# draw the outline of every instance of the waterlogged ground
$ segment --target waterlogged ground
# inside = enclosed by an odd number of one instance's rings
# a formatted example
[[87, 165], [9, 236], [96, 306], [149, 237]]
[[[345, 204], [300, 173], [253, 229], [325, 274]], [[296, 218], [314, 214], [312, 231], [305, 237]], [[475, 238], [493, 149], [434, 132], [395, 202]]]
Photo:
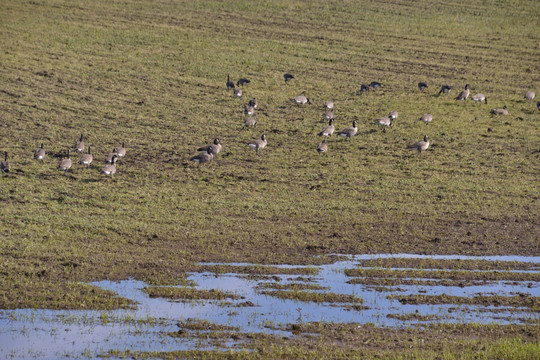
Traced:
[[[413, 325], [437, 323], [538, 324], [540, 304], [540, 257], [497, 256], [489, 257], [395, 255], [362, 255], [358, 256], [337, 256], [334, 263], [317, 266], [261, 266], [243, 263], [223, 264], [200, 264], [202, 272], [189, 274], [187, 287], [157, 287], [133, 280], [117, 282], [102, 281], [91, 284], [116, 293], [139, 304], [132, 310], [96, 311], [19, 310], [0, 312], [0, 344], [2, 358], [24, 358], [93, 357], [115, 351], [163, 352], [194, 349], [243, 349], [252, 338], [259, 336], [294, 336], [304, 323], [353, 323], [402, 328]], [[228, 332], [229, 336], [210, 335]]]

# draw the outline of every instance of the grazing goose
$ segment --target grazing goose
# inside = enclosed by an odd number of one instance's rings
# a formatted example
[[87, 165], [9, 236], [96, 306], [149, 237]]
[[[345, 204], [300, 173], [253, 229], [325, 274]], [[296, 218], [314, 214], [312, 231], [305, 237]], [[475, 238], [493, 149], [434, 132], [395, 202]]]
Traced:
[[233, 93], [235, 95], [233, 96], [242, 97], [242, 89], [234, 89]]
[[198, 169], [202, 163], [206, 163], [211, 161], [214, 157], [213, 149], [212, 147], [208, 147], [205, 152], [201, 153], [198, 155], [191, 158], [190, 161], [194, 161], [194, 162], [198, 163]]
[[106, 164], [112, 164], [113, 158], [117, 157], [118, 155], [118, 150], [117, 148], [113, 148], [113, 151], [107, 155], [107, 157], [105, 161]]
[[424, 82], [419, 82], [418, 84], [418, 88], [422, 91], [426, 90], [428, 87], [428, 85]]
[[447, 85], [442, 85], [441, 89], [438, 94], [439, 96], [444, 93], [445, 94], [449, 93], [451, 90], [451, 86]]
[[213, 144], [206, 145], [197, 149], [197, 151], [202, 151], [207, 152], [209, 148], [212, 148], [212, 154], [215, 155], [219, 154], [222, 148], [222, 146], [220, 142], [220, 139], [216, 138], [213, 143]]
[[244, 113], [245, 115], [250, 116], [254, 114], [255, 108], [252, 106], [246, 105], [244, 109]]
[[43, 161], [46, 155], [46, 153], [43, 147], [43, 142], [40, 147], [41, 148], [36, 149], [34, 153], [34, 158], [35, 160], [39, 160]]
[[375, 81], [372, 81], [369, 85], [371, 88], [376, 89], [377, 89], [382, 86], [379, 82]]
[[117, 162], [117, 155], [114, 155], [112, 159], [111, 158], [111, 163], [104, 165], [100, 173], [102, 174], [111, 176], [111, 179], [116, 172], [117, 170], [116, 160]]
[[242, 86], [246, 84], [249, 84], [251, 81], [246, 78], [241, 78], [237, 81], [236, 85], [238, 86]]
[[386, 132], [386, 128], [393, 125], [393, 120], [387, 117], [383, 117], [376, 120], [376, 123], [382, 127], [383, 132]]
[[426, 150], [427, 150], [430, 144], [430, 143], [428, 140], [428, 135], [425, 135], [423, 141], [419, 141], [413, 144], [409, 145], [408, 146], [409, 149], [415, 149], [418, 151], [419, 157], [421, 157], [421, 153]]
[[525, 95], [524, 97], [525, 99], [530, 101], [531, 103], [532, 101], [535, 97], [535, 93], [531, 91], [528, 91]]
[[80, 159], [79, 164], [84, 165], [86, 165], [86, 167], [89, 167], [93, 160], [93, 156], [91, 153], [91, 148], [89, 145], [88, 149], [88, 153], [87, 154], [83, 154]]
[[234, 89], [235, 87], [234, 83], [231, 80], [230, 82], [230, 78], [229, 73], [227, 77], [227, 81], [226, 83], [227, 89]]
[[425, 122], [426, 125], [433, 120], [433, 116], [430, 114], [424, 114], [418, 119], [421, 121]]
[[8, 161], [8, 155], [7, 151], [5, 151], [4, 156], [4, 161], [0, 162], [0, 172], [1, 170], [3, 174], [6, 175], [10, 172], [11, 168], [11, 164]]
[[249, 99], [248, 106], [251, 106], [256, 109], [258, 108], [258, 102], [256, 98], [254, 98], [250, 100]]
[[319, 155], [322, 153], [326, 153], [328, 150], [328, 146], [326, 142], [326, 140], [325, 138], [322, 142], [317, 145], [316, 151], [317, 151]]
[[244, 125], [246, 125], [248, 127], [255, 127], [255, 126], [257, 122], [255, 118], [251, 117], [247, 117], [245, 121], [244, 120]]
[[294, 79], [294, 76], [288, 73], [286, 73], [283, 75], [285, 82], [289, 82], [292, 79]]
[[398, 112], [394, 110], [395, 111], [390, 111], [388, 117], [392, 120], [396, 120], [398, 117]]
[[334, 118], [333, 112], [329, 110], [325, 111], [322, 115], [323, 120], [329, 120]]
[[304, 95], [300, 95], [290, 100], [294, 101], [297, 105], [305, 105], [307, 102], [307, 104], [311, 104], [309, 99], [305, 96]]
[[82, 152], [83, 151], [85, 147], [83, 139], [83, 134], [81, 134], [80, 139], [76, 142], [74, 146], [74, 150], [78, 152]]
[[491, 111], [492, 115], [506, 115], [510, 114], [508, 113], [506, 105], [501, 109], [492, 109]]
[[63, 159], [59, 162], [58, 169], [62, 171], [66, 172], [71, 168], [72, 164], [72, 162], [70, 158], [70, 149], [68, 149], [67, 154], [67, 158]]
[[330, 136], [334, 133], [335, 129], [334, 124], [333, 126], [334, 119], [330, 119], [328, 125], [322, 129], [322, 131], [317, 135], [322, 136]]
[[121, 147], [117, 149], [116, 153], [118, 157], [124, 157], [126, 153], [125, 144], [126, 143], [122, 142], [122, 146]]
[[482, 103], [483, 100], [487, 105], [487, 99], [484, 94], [480, 93], [477, 94], [471, 97], [471, 100], [477, 102]]
[[465, 89], [466, 90], [461, 91], [459, 95], [456, 98], [456, 100], [465, 101], [465, 103], [467, 99], [470, 94], [469, 85], [470, 84], [466, 84]]
[[248, 145], [250, 148], [255, 150], [258, 155], [258, 153], [259, 149], [263, 149], [267, 144], [266, 136], [264, 133], [261, 137], [261, 139], [257, 139], [248, 143]]
[[325, 109], [332, 110], [334, 107], [334, 102], [332, 101], [325, 101], [324, 105], [323, 105]]
[[358, 129], [356, 125], [357, 124], [357, 120], [355, 119], [353, 122], [352, 127], [348, 127], [344, 129], [337, 133], [337, 134], [349, 139], [350, 142], [351, 140], [351, 138], [357, 134]]
[[362, 84], [360, 90], [360, 92], [366, 92], [370, 90], [369, 86], [364, 84]]

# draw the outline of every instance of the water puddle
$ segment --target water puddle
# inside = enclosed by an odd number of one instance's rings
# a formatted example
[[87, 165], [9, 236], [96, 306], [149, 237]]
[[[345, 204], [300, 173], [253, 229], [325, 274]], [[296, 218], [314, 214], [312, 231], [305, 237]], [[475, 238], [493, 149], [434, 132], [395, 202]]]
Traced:
[[[197, 349], [240, 349], [246, 346], [244, 340], [235, 341], [226, 337], [219, 343], [196, 336], [203, 330], [188, 329], [184, 332], [193, 336], [172, 337], [170, 333], [181, 331], [185, 323], [200, 321], [237, 328], [236, 333], [260, 333], [292, 336], [290, 324], [306, 322], [333, 322], [372, 323], [379, 326], [404, 327], [418, 324], [447, 323], [517, 324], [538, 321], [539, 313], [526, 305], [448, 303], [436, 304], [401, 302], [399, 296], [436, 295], [464, 298], [497, 296], [529, 299], [540, 296], [540, 257], [493, 256], [487, 257], [458, 256], [380, 255], [337, 256], [337, 261], [331, 264], [307, 267], [284, 265], [269, 266], [272, 271], [264, 274], [249, 269], [264, 269], [268, 267], [242, 263], [220, 264], [201, 264], [209, 271], [189, 274], [188, 280], [195, 282], [194, 289], [220, 291], [235, 294], [235, 299], [211, 300], [176, 300], [150, 296], [143, 289], [151, 287], [140, 281], [130, 280], [118, 282], [102, 281], [91, 284], [138, 302], [137, 309], [108, 311], [26, 310], [0, 310], [0, 358], [29, 358], [52, 359], [68, 356], [72, 358], [92, 358], [111, 350], [126, 351], [167, 351]], [[406, 266], [395, 267], [363, 266], [365, 260], [414, 259], [508, 262], [508, 268], [501, 267], [496, 270], [454, 270], [422, 268]], [[454, 275], [474, 272], [485, 273], [480, 281], [454, 282]], [[319, 294], [322, 302], [287, 299], [264, 294], [268, 291], [313, 300], [313, 293]], [[339, 296], [347, 295], [363, 301], [340, 302]], [[511, 262], [527, 263], [517, 269], [510, 266]], [[357, 271], [371, 271], [369, 276], [358, 276]], [[338, 302], [329, 302], [328, 294], [334, 294]], [[407, 277], [410, 269], [416, 277]]]

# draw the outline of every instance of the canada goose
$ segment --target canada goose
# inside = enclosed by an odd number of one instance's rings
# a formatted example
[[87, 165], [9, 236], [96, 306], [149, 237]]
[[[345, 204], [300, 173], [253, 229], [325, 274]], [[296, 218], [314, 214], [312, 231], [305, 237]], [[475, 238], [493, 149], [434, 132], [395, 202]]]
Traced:
[[250, 148], [255, 150], [258, 155], [258, 153], [259, 149], [263, 149], [267, 144], [266, 136], [264, 133], [261, 137], [261, 139], [257, 139], [252, 141], [248, 143], [248, 145]]
[[325, 138], [322, 142], [317, 145], [316, 151], [317, 151], [319, 155], [322, 153], [326, 153], [328, 149], [328, 146], [326, 142], [326, 140]]
[[477, 102], [482, 103], [483, 100], [487, 105], [487, 99], [484, 94], [480, 93], [477, 94], [471, 97], [471, 100]]
[[323, 105], [325, 109], [332, 110], [334, 107], [334, 102], [332, 101], [325, 101], [324, 105]]
[[425, 135], [423, 141], [419, 141], [413, 144], [409, 145], [408, 146], [409, 149], [415, 149], [418, 151], [419, 157], [421, 157], [421, 153], [426, 150], [427, 150], [430, 144], [430, 143], [428, 140], [428, 135]]
[[362, 92], [366, 92], [370, 90], [369, 86], [364, 84], [362, 84], [360, 90]]
[[289, 80], [294, 79], [294, 76], [288, 73], [286, 73], [283, 75], [285, 82], [291, 81]]
[[256, 109], [257, 107], [258, 109], [258, 102], [256, 98], [251, 99], [248, 103], [248, 106], [251, 106]]
[[81, 134], [80, 139], [75, 143], [74, 148], [77, 152], [81, 152], [83, 151], [85, 147], [83, 139], [83, 134]]
[[212, 148], [212, 154], [215, 155], [219, 154], [222, 148], [222, 146], [220, 142], [220, 139], [216, 138], [213, 143], [213, 144], [206, 145], [197, 149], [197, 151], [202, 151], [207, 152], [209, 148]]
[[538, 102], [537, 103], [537, 107], [540, 112], [540, 101]]
[[506, 105], [501, 109], [492, 109], [491, 112], [494, 115], [506, 115], [510, 114], [508, 113]]
[[334, 118], [333, 112], [329, 110], [325, 111], [322, 115], [323, 120], [329, 120]]
[[328, 125], [322, 129], [322, 131], [317, 135], [322, 136], [330, 136], [334, 133], [335, 129], [334, 124], [333, 126], [334, 119], [330, 119]]
[[418, 84], [418, 88], [422, 91], [426, 90], [428, 87], [428, 85], [424, 82], [419, 82]]
[[443, 85], [442, 84], [441, 89], [438, 94], [439, 96], [443, 93], [446, 94], [450, 92], [452, 88], [450, 87], [452, 86], [447, 85]]
[[0, 172], [1, 170], [3, 174], [6, 175], [10, 172], [11, 168], [11, 164], [8, 161], [8, 155], [7, 151], [5, 151], [4, 156], [4, 161], [0, 162]]
[[371, 88], [376, 89], [377, 89], [382, 86], [379, 82], [375, 81], [372, 81], [369, 85]]
[[113, 159], [117, 160], [116, 159], [118, 150], [117, 148], [113, 148], [113, 151], [107, 155], [107, 157], [105, 161], [106, 164], [112, 164]]
[[80, 159], [79, 164], [84, 165], [86, 165], [86, 167], [89, 167], [93, 160], [93, 156], [91, 153], [91, 148], [89, 145], [88, 150], [88, 154], [86, 154], [82, 155]]
[[242, 97], [242, 89], [234, 89], [233, 93], [235, 95], [233, 96]]
[[235, 87], [234, 83], [231, 80], [230, 82], [230, 78], [229, 73], [227, 77], [227, 81], [226, 83], [227, 89], [234, 89]]
[[246, 105], [244, 109], [244, 114], [248, 116], [253, 115], [255, 110], [256, 109], [252, 106]]
[[111, 158], [111, 162], [105, 165], [104, 166], [100, 172], [100, 173], [106, 175], [110, 175], [112, 178], [115, 173], [116, 173], [117, 169], [116, 161], [117, 159], [117, 155], [114, 155], [112, 159]]
[[35, 160], [39, 160], [43, 161], [46, 155], [46, 153], [43, 147], [43, 142], [40, 147], [41, 148], [36, 149], [34, 153], [34, 158]]
[[198, 163], [198, 168], [199, 168], [201, 163], [206, 163], [210, 161], [214, 158], [213, 148], [212, 147], [208, 147], [205, 152], [200, 153], [200, 154], [193, 157], [189, 160]]
[[58, 169], [63, 171], [66, 172], [71, 168], [72, 164], [72, 162], [70, 158], [70, 149], [68, 149], [67, 154], [67, 158], [63, 159], [59, 162]]
[[390, 111], [388, 117], [392, 120], [396, 120], [398, 117], [398, 112], [394, 110], [395, 111]]
[[307, 104], [311, 104], [309, 99], [305, 96], [304, 95], [300, 95], [290, 100], [294, 101], [297, 105], [305, 105], [307, 102]]
[[237, 81], [236, 85], [238, 86], [242, 86], [246, 84], [249, 84], [251, 81], [246, 78], [241, 78]]
[[418, 119], [421, 121], [425, 122], [426, 125], [433, 120], [433, 116], [430, 114], [424, 114]]
[[383, 132], [386, 132], [386, 128], [393, 125], [392, 121], [393, 120], [387, 117], [383, 117], [376, 120], [376, 123], [382, 127]]
[[351, 138], [357, 134], [358, 129], [356, 125], [357, 124], [357, 120], [355, 119], [353, 122], [352, 127], [348, 127], [338, 132], [338, 135], [340, 135], [344, 137], [349, 139], [350, 142], [351, 140]]
[[255, 118], [251, 117], [247, 117], [245, 121], [244, 120], [244, 125], [246, 125], [248, 127], [255, 127], [256, 123], [257, 122]]
[[467, 99], [470, 94], [469, 85], [470, 84], [466, 84], [465, 89], [466, 90], [461, 91], [459, 95], [456, 98], [456, 100], [465, 101], [465, 103]]
[[535, 97], [535, 93], [531, 91], [528, 91], [525, 95], [524, 97], [525, 99], [530, 101], [531, 103], [532, 101]]
[[120, 157], [124, 157], [126, 154], [125, 144], [126, 143], [122, 142], [122, 147], [118, 148], [116, 152], [117, 156]]

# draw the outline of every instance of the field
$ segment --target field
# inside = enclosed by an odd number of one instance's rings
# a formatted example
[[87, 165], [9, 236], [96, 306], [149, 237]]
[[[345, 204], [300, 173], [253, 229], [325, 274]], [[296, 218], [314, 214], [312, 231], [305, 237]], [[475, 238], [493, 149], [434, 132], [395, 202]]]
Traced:
[[[126, 300], [82, 283], [91, 281], [135, 279], [158, 285], [177, 284], [201, 262], [238, 262], [309, 265], [330, 261], [316, 255], [386, 253], [540, 256], [540, 111], [522, 96], [530, 90], [540, 94], [540, 3], [535, 1], [288, 1], [117, 1], [5, 0], [0, 3], [0, 152], [8, 151], [12, 172], [0, 178], [0, 309], [111, 309], [130, 306]], [[384, 329], [376, 328], [373, 339], [349, 337], [358, 332], [347, 325], [309, 324], [322, 334], [318, 340], [294, 340], [275, 346], [266, 338], [256, 339], [255, 353], [189, 353], [191, 357], [337, 358], [341, 357], [434, 358], [441, 352], [448, 358], [496, 358], [527, 358], [538, 351], [538, 323], [530, 329], [497, 330], [464, 326], [458, 330], [440, 325], [441, 339], [431, 341], [422, 351], [409, 347], [408, 339], [420, 339], [420, 330], [391, 331], [397, 340], [386, 351]], [[329, 153], [317, 155], [318, 133], [328, 122], [321, 117], [325, 100], [333, 100], [336, 130], [344, 129], [358, 118], [358, 133], [350, 142], [335, 135], [328, 139]], [[77, 163], [79, 155], [72, 152], [73, 168], [65, 174], [56, 167], [82, 133], [96, 160], [88, 169]], [[214, 161], [199, 167], [188, 160], [216, 137], [222, 140], [223, 150]], [[113, 178], [99, 175], [106, 155], [125, 141], [127, 152]], [[488, 105], [454, 100], [466, 83], [488, 97]], [[259, 100], [256, 128], [244, 128], [244, 105], [252, 98]], [[400, 113], [394, 125], [383, 133], [374, 120], [395, 109]], [[420, 158], [406, 146], [428, 134], [432, 145]], [[235, 82], [242, 77], [250, 79], [239, 99], [225, 85], [228, 73]], [[246, 144], [266, 133], [269, 144], [257, 155]], [[44, 162], [34, 161], [33, 152], [43, 142], [47, 155]], [[304, 93], [313, 104], [297, 107], [290, 99]], [[379, 81], [383, 87], [361, 94], [360, 85]], [[490, 109], [507, 106], [509, 116], [491, 116]], [[426, 112], [435, 118], [428, 126], [417, 120]], [[444, 83], [452, 86], [451, 94], [436, 96]], [[294, 73], [295, 79], [285, 83], [283, 73]], [[430, 86], [423, 92], [416, 86], [421, 80]]]

